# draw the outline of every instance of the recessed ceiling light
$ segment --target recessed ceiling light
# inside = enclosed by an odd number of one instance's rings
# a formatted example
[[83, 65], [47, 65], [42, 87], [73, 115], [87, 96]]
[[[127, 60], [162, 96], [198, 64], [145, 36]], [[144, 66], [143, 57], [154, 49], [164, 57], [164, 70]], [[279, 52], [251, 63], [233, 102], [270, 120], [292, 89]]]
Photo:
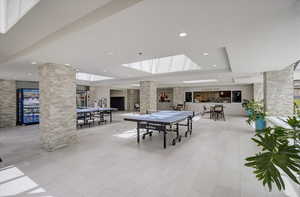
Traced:
[[113, 52], [109, 51], [105, 53], [107, 54], [105, 55], [109, 55], [109, 56], [113, 55]]
[[208, 79], [204, 80], [195, 80], [187, 81], [183, 81], [183, 83], [206, 83], [213, 82], [217, 82], [217, 80], [215, 79]]
[[70, 66], [70, 64], [65, 64], [66, 66]]
[[204, 56], [208, 56], [209, 54], [205, 52], [206, 53], [203, 53]]
[[187, 35], [187, 33], [186, 32], [182, 32], [178, 35], [181, 37], [186, 37]]
[[104, 68], [103, 72], [107, 72], [106, 68], [105, 70]]
[[139, 87], [141, 85], [139, 84], [131, 84], [132, 86]]
[[75, 69], [76, 72], [80, 72], [79, 71], [78, 67], [77, 69]]
[[33, 65], [36, 65], [38, 63], [34, 61], [30, 63]]
[[212, 65], [212, 67], [217, 67], [217, 65]]

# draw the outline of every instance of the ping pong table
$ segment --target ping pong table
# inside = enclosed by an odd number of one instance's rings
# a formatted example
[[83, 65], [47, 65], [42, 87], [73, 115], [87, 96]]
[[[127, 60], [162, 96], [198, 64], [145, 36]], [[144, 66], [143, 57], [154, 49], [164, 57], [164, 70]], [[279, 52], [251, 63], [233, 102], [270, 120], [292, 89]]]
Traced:
[[83, 117], [85, 121], [87, 116], [88, 117], [87, 113], [88, 114], [94, 113], [96, 112], [100, 113], [107, 114], [110, 116], [110, 122], [112, 122], [112, 112], [118, 110], [115, 108], [80, 108], [76, 109], [76, 111], [79, 117], [80, 115], [78, 114], [83, 114]]
[[[192, 120], [195, 115], [195, 113], [191, 111], [158, 111], [160, 112], [155, 112], [150, 114], [138, 115], [130, 115], [123, 119], [126, 121], [132, 121], [137, 123], [137, 143], [140, 143], [140, 129], [145, 129], [146, 131], [147, 132], [142, 135], [143, 139], [145, 139], [146, 135], [152, 136], [153, 131], [163, 132], [163, 147], [166, 148], [167, 144], [167, 132], [175, 132], [177, 137], [172, 140], [172, 145], [176, 145], [176, 141], [180, 142], [181, 140], [181, 136], [179, 133], [179, 126], [183, 126], [187, 128], [186, 132], [185, 133], [185, 137], [187, 137], [192, 134]], [[186, 124], [181, 122], [186, 121]]]

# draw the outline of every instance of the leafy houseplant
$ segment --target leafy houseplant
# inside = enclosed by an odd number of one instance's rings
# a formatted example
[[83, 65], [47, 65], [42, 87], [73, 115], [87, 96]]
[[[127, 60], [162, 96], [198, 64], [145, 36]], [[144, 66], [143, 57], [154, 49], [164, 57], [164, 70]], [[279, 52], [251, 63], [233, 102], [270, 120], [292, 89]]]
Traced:
[[300, 109], [299, 105], [295, 102], [294, 103], [294, 114], [296, 114], [299, 118], [300, 116]]
[[252, 110], [253, 100], [249, 101], [251, 100], [244, 100], [242, 104], [242, 106], [249, 117], [250, 114], [251, 116]]
[[[288, 129], [280, 127], [269, 127], [264, 129], [262, 133], [258, 133], [252, 139], [262, 150], [253, 156], [246, 158], [247, 163], [245, 165], [248, 167], [255, 168], [254, 173], [259, 181], [262, 181], [263, 186], [267, 185], [270, 191], [271, 191], [274, 184], [277, 186], [278, 190], [285, 190], [285, 184], [282, 178], [281, 172], [285, 173], [289, 177], [296, 183], [300, 184], [299, 176], [300, 170], [300, 147], [298, 143], [300, 139], [300, 121], [295, 117], [288, 118], [286, 122], [290, 125], [291, 129]], [[290, 140], [294, 140], [293, 144]]]
[[266, 123], [265, 119], [266, 113], [264, 112], [264, 108], [262, 102], [258, 102], [253, 100], [254, 101], [250, 101], [247, 106], [251, 113], [248, 114], [248, 119], [247, 121], [250, 126], [252, 122], [255, 122], [255, 125], [256, 131], [261, 131], [266, 128]]
[[246, 99], [244, 99], [242, 103], [242, 109], [243, 107], [247, 114], [248, 114], [249, 107], [248, 106], [250, 101]]

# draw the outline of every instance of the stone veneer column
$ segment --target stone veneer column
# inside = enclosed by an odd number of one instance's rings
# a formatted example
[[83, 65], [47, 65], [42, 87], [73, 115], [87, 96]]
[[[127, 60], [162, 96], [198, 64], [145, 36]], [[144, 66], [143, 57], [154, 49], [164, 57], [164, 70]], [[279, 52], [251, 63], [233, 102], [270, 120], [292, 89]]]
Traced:
[[42, 135], [41, 139], [43, 145], [46, 150], [51, 151], [61, 148], [77, 141], [76, 122], [76, 84], [75, 82], [76, 78], [75, 70], [70, 66], [49, 63], [39, 66], [39, 74], [40, 82], [39, 80], [40, 96], [40, 128]]
[[255, 101], [263, 101], [264, 97], [263, 85], [264, 87], [263, 83], [257, 83], [253, 84], [253, 97]]
[[173, 101], [174, 99], [173, 104], [175, 105], [180, 104], [184, 104], [184, 95], [185, 97], [184, 92], [184, 88], [178, 87], [174, 88], [173, 89]]
[[97, 101], [101, 99], [102, 98], [106, 98], [107, 100], [107, 107], [110, 107], [110, 89], [109, 87], [101, 86], [90, 86], [90, 97], [89, 101], [90, 101], [88, 104], [89, 107], [94, 107], [94, 101], [97, 100]]
[[135, 104], [139, 104], [139, 90], [137, 89], [127, 89], [127, 111], [134, 111], [134, 106]]
[[141, 81], [140, 84], [140, 111], [141, 113], [145, 113], [148, 111], [156, 111], [157, 109], [157, 90], [156, 85], [154, 82], [150, 81]]
[[17, 126], [16, 125], [16, 82], [12, 80], [0, 80], [0, 128], [11, 127]]
[[283, 70], [277, 71], [264, 72], [264, 99], [265, 111], [269, 114], [267, 115], [276, 116], [289, 116], [293, 115], [294, 92], [293, 74], [294, 70], [294, 66], [290, 66]]

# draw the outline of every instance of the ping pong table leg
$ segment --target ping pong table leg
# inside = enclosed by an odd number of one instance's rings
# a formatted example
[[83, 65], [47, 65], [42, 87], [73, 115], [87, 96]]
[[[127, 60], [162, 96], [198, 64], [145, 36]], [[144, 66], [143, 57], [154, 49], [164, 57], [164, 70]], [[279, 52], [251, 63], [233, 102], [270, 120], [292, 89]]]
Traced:
[[166, 134], [167, 130], [166, 132], [166, 127], [164, 124], [163, 128], [164, 142], [163, 141], [164, 145], [163, 143], [164, 150], [166, 147]]
[[176, 131], [177, 139], [179, 139], [179, 123], [176, 123]]
[[112, 121], [112, 111], [109, 111], [110, 117], [110, 124]]
[[181, 136], [179, 132], [179, 123], [176, 123], [176, 127], [175, 131], [176, 135], [176, 138], [173, 139], [172, 144], [173, 145], [175, 146], [176, 144], [177, 139], [179, 143], [180, 141], [181, 143]]
[[190, 136], [192, 133], [193, 121], [191, 116], [190, 121]]
[[187, 120], [187, 125], [186, 123], [187, 131], [185, 133], [185, 137], [189, 137], [188, 136], [189, 133], [191, 136], [192, 132], [192, 117], [188, 117]]
[[137, 143], [140, 143], [140, 124], [141, 123], [137, 122]]
[[190, 127], [191, 129], [190, 124], [190, 118], [186, 119], [188, 120], [187, 123], [187, 131], [190, 135]]

